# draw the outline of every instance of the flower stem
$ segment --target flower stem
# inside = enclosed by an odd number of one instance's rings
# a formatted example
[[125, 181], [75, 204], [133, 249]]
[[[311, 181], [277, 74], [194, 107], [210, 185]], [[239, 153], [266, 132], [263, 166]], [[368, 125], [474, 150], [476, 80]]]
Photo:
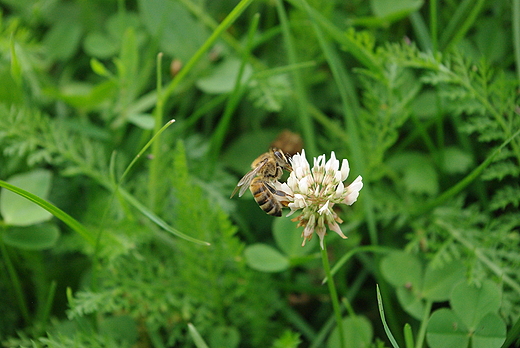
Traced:
[[330, 295], [332, 302], [334, 312], [338, 329], [340, 343], [340, 347], [344, 348], [345, 346], [344, 334], [343, 329], [341, 312], [335, 284], [332, 276], [328, 259], [328, 255], [326, 246], [325, 239], [323, 239], [323, 247], [321, 251], [322, 261], [326, 276], [328, 280], [327, 282]]

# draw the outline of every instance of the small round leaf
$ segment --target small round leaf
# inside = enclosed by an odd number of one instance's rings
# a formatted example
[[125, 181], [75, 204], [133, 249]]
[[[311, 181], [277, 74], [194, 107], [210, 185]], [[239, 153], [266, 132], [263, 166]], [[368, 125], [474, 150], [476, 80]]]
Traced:
[[504, 342], [506, 338], [506, 326], [502, 319], [498, 315], [494, 313], [490, 313], [485, 316], [482, 319], [478, 324], [472, 338], [472, 348], [496, 348], [501, 347]]
[[41, 250], [50, 248], [54, 246], [60, 236], [60, 232], [56, 225], [48, 223], [28, 226], [9, 226], [3, 233], [3, 241], [8, 245], [26, 250]]
[[463, 282], [454, 287], [450, 302], [452, 308], [465, 324], [465, 325], [473, 330], [477, 328], [477, 325], [483, 317], [492, 312], [497, 312], [500, 307], [501, 299], [501, 292], [495, 283], [489, 280], [485, 280], [480, 287]]
[[[29, 200], [13, 192], [3, 188], [0, 192], [0, 211], [6, 224], [17, 226], [26, 226], [47, 221], [52, 217], [52, 214]], [[40, 169], [29, 172], [13, 176], [6, 182], [11, 184], [27, 191], [45, 200], [50, 190], [52, 175], [50, 171]]]
[[424, 283], [422, 291], [423, 297], [435, 302], [446, 301], [448, 300], [453, 289], [464, 277], [465, 268], [460, 260], [454, 260], [454, 261], [447, 263], [440, 267], [434, 267], [431, 263], [427, 266], [424, 277]]
[[410, 289], [415, 291], [420, 289], [422, 285], [422, 266], [419, 260], [413, 255], [403, 252], [393, 252], [383, 258], [380, 265], [381, 271], [386, 280], [395, 287], [405, 286]]
[[291, 257], [298, 256], [303, 256], [308, 254], [314, 250], [314, 246], [317, 242], [319, 238], [313, 238], [307, 243], [305, 247], [302, 247], [302, 236], [301, 238], [302, 229], [296, 227], [296, 223], [287, 218], [274, 219], [273, 226], [273, 233], [276, 244], [285, 254]]
[[277, 250], [270, 246], [265, 244], [258, 243], [247, 247], [244, 252], [246, 261], [250, 267], [259, 271], [266, 272], [280, 272], [285, 270], [289, 268], [289, 263], [288, 259]]
[[431, 316], [428, 323], [426, 336], [428, 344], [432, 348], [461, 347], [467, 347], [469, 342], [468, 330], [461, 320], [456, 315], [451, 309], [443, 308], [434, 312]]
[[[347, 317], [343, 318], [342, 323], [345, 342], [348, 342], [347, 347], [368, 347], [372, 341], [373, 335], [373, 329], [369, 320], [363, 316], [358, 316], [354, 317]], [[327, 343], [327, 347], [331, 348], [340, 347], [338, 328], [336, 327], [332, 332]]]

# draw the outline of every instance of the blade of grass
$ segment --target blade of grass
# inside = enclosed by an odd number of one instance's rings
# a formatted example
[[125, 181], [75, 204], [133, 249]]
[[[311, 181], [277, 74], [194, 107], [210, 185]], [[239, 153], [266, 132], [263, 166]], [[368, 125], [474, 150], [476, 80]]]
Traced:
[[134, 158], [132, 161], [127, 167], [121, 176], [121, 177], [118, 183], [118, 187], [123, 182], [126, 176], [137, 161], [141, 158], [144, 153], [158, 138], [169, 126], [175, 122], [175, 119], [171, 119], [171, 120], [167, 122], [164, 126], [157, 131], [154, 135], [145, 145]]
[[57, 284], [56, 280], [52, 280], [48, 289], [48, 291], [45, 303], [43, 307], [43, 311], [41, 313], [39, 320], [42, 326], [42, 331], [45, 331], [45, 328], [48, 323], [48, 321], [54, 300]]
[[404, 331], [405, 343], [405, 347], [408, 348], [414, 348], [413, 334], [411, 326], [409, 323], [405, 323], [403, 331]]
[[422, 16], [419, 11], [413, 11], [409, 16], [412, 25], [419, 44], [422, 50], [427, 51], [432, 51], [433, 47], [432, 40], [430, 34]]
[[264, 79], [273, 76], [279, 75], [296, 70], [299, 70], [316, 66], [316, 61], [309, 61], [307, 62], [302, 62], [294, 64], [267, 69], [262, 70], [253, 74], [252, 78], [259, 79]]
[[492, 162], [496, 156], [500, 153], [503, 148], [511, 142], [514, 138], [520, 134], [520, 129], [504, 142], [476, 168], [464, 178], [456, 184], [442, 194], [436, 198], [415, 210], [411, 215], [411, 217], [421, 215], [429, 211], [459, 193], [478, 177]]
[[253, 42], [254, 35], [257, 31], [260, 15], [258, 13], [253, 16], [253, 20], [250, 25], [247, 38], [246, 48], [243, 53], [241, 62], [238, 73], [235, 80], [234, 88], [230, 95], [223, 114], [213, 133], [210, 143], [210, 148], [208, 152], [209, 161], [209, 165], [214, 165], [217, 161], [221, 149], [234, 112], [246, 90], [241, 82], [248, 58], [250, 54]]
[[188, 327], [190, 335], [192, 338], [196, 347], [199, 348], [209, 348], [200, 334], [192, 323], [188, 323]]
[[429, 1], [430, 9], [430, 35], [432, 44], [432, 48], [433, 52], [437, 52], [438, 48], [438, 14], [437, 10], [438, 0], [431, 0]]
[[512, 0], [512, 15], [513, 37], [513, 41], [515, 60], [517, 79], [520, 80], [520, 0]]
[[[165, 100], [162, 96], [163, 92], [162, 87], [162, 60], [163, 54], [160, 52], [157, 56], [157, 66], [156, 75], [157, 79], [156, 83], [157, 97], [156, 106], [153, 114], [154, 116], [154, 133], [157, 134], [160, 129], [160, 124], [162, 124], [162, 116], [163, 118]], [[149, 203], [152, 210], [155, 210], [157, 203], [158, 191], [158, 180], [161, 162], [157, 160], [155, 160], [150, 163], [148, 186]], [[160, 142], [153, 142], [152, 151], [151, 149], [152, 158], [156, 159], [159, 158], [160, 150]]]
[[[160, 134], [168, 127], [173, 124], [174, 120], [170, 120], [156, 133], [140, 151], [127, 167], [121, 177], [118, 184], [114, 185], [114, 183], [108, 180], [105, 180], [101, 177], [95, 177], [96, 181], [101, 185], [114, 194], [114, 195], [119, 194], [122, 198], [148, 218], [153, 222], [166, 231], [188, 241], [203, 245], [210, 245], [210, 243], [200, 240], [194, 238], [181, 232], [169, 225], [138, 200], [120, 186], [123, 180], [131, 169], [138, 159], [142, 158], [142, 154], [155, 142]], [[97, 240], [99, 240], [101, 231], [97, 235]], [[98, 246], [94, 242], [94, 246]], [[110, 206], [109, 202], [108, 206]], [[1, 180], [0, 185], [1, 187]]]
[[180, 84], [189, 72], [193, 69], [196, 64], [213, 45], [216, 41], [238, 18], [242, 13], [250, 4], [254, 0], [241, 0], [223, 21], [218, 25], [210, 36], [199, 49], [179, 72], [169, 84], [160, 98], [167, 100], [174, 91], [176, 87]]
[[[318, 156], [318, 151], [316, 145], [316, 140], [313, 123], [306, 105], [308, 104], [307, 101], [305, 89], [300, 72], [296, 70], [291, 72], [294, 83], [296, 92], [297, 105], [299, 112], [298, 120], [299, 120], [306, 148], [311, 156]], [[290, 65], [294, 65], [298, 63], [295, 45], [286, 11], [282, 0], [276, 0], [276, 7], [281, 26], [284, 39], [285, 47]]]
[[394, 348], [399, 348], [399, 346], [391, 332], [386, 322], [381, 296], [378, 283], [377, 285], [376, 283], [377, 299], [378, 307], [382, 322], [385, 332], [391, 343]]
[[[365, 172], [364, 159], [367, 157], [362, 152], [361, 147], [356, 145], [360, 143], [361, 138], [359, 134], [357, 119], [360, 114], [360, 105], [355, 88], [350, 77], [337, 53], [331, 46], [326, 39], [319, 25], [312, 20], [312, 9], [305, 0], [300, 0], [301, 6], [309, 16], [318, 41], [333, 75], [338, 88], [342, 103], [345, 126], [350, 140], [348, 144], [355, 164], [361, 173]], [[374, 210], [373, 199], [371, 195], [370, 185], [365, 185], [364, 188], [363, 200], [364, 206], [371, 244], [376, 245], [378, 241]]]
[[57, 207], [41, 198], [29, 192], [8, 183], [4, 181], [0, 180], [0, 187], [3, 187], [33, 202], [49, 212], [64, 223], [81, 236], [90, 244], [93, 246], [95, 245], [95, 239], [93, 235], [79, 222], [69, 215]]
[[157, 225], [162, 228], [166, 231], [176, 236], [197, 244], [209, 246], [211, 243], [207, 242], [194, 238], [181, 232], [169, 225], [163, 220], [156, 215], [148, 208], [141, 203], [134, 197], [129, 193], [122, 188], [119, 188], [118, 193], [130, 204]]
[[0, 248], [4, 262], [6, 268], [12, 285], [14, 289], [15, 296], [22, 315], [23, 319], [27, 325], [30, 323], [30, 317], [28, 308], [26, 300], [22, 286], [20, 280], [16, 271], [12, 263], [7, 250], [3, 241], [0, 234]]
[[441, 47], [446, 51], [451, 50], [464, 36], [469, 30], [474, 23], [484, 4], [485, 0], [465, 0], [458, 8], [448, 25], [441, 39]]
[[326, 33], [344, 49], [355, 57], [363, 65], [367, 68], [378, 73], [381, 73], [381, 68], [374, 55], [370, 49], [361, 45], [350, 36], [345, 34], [345, 31], [338, 28], [319, 12], [310, 6], [305, 1], [299, 0], [288, 0], [288, 2], [301, 10], [307, 12], [311, 19], [311, 23], [319, 25]]
[[[218, 23], [210, 16], [205, 8], [198, 4], [194, 1], [186, 0], [179, 0], [190, 12], [210, 29], [213, 31], [218, 27]], [[241, 56], [245, 50], [244, 45], [240, 41], [235, 38], [228, 32], [224, 31], [221, 35], [222, 39]], [[257, 59], [252, 55], [248, 55], [248, 63], [252, 64], [256, 69], [261, 70], [265, 68], [264, 63]], [[273, 31], [277, 32], [280, 30], [276, 27]], [[260, 35], [266, 35], [265, 32]], [[255, 45], [259, 44], [255, 41]], [[259, 38], [255, 38], [256, 41]]]
[[513, 343], [519, 339], [520, 335], [520, 315], [515, 323], [508, 332], [507, 335], [506, 339], [501, 348], [506, 348], [512, 346]]
[[[163, 92], [162, 87], [158, 85], [157, 105], [154, 111], [154, 119], [156, 120], [155, 133], [156, 133], [163, 117], [164, 111], [164, 106], [166, 102], [178, 86], [204, 55], [214, 44], [217, 40], [238, 18], [242, 13], [250, 4], [254, 0], [241, 0], [228, 15], [215, 29], [210, 36], [166, 87]], [[150, 200], [150, 206], [153, 212], [157, 204], [158, 190], [161, 188], [159, 184], [161, 172], [160, 167], [161, 163], [156, 159], [160, 158], [160, 142], [157, 142], [152, 148], [152, 157], [157, 160], [151, 162], [149, 180], [148, 184]], [[160, 81], [160, 73], [158, 70], [158, 81]], [[158, 59], [158, 67], [160, 64], [160, 56]]]

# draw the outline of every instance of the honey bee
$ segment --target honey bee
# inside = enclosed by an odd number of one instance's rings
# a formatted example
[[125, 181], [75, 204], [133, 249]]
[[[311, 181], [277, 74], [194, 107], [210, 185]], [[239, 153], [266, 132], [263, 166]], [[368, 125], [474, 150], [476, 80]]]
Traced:
[[282, 207], [287, 205], [289, 201], [283, 191], [277, 190], [275, 184], [282, 175], [284, 169], [288, 171], [293, 171], [286, 156], [283, 152], [276, 148], [271, 148], [268, 152], [261, 155], [251, 164], [252, 170], [247, 173], [238, 183], [231, 195], [231, 199], [235, 195], [238, 190], [240, 198], [243, 195], [248, 186], [260, 208], [270, 215], [277, 216], [282, 216]]

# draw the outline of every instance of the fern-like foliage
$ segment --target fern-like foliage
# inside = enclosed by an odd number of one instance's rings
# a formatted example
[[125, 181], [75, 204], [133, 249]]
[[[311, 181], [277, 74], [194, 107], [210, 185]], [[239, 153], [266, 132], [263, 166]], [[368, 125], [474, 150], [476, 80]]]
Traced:
[[210, 341], [224, 331], [233, 334], [241, 333], [240, 340], [244, 345], [264, 346], [272, 340], [266, 332], [272, 332], [274, 323], [270, 317], [274, 313], [277, 296], [269, 286], [265, 276], [248, 268], [242, 258], [243, 245], [235, 235], [236, 230], [227, 216], [220, 208], [211, 205], [202, 189], [194, 185], [188, 172], [183, 146], [179, 144], [174, 152], [173, 169], [170, 175], [173, 190], [170, 196], [171, 203], [168, 207], [167, 214], [173, 225], [197, 238], [211, 242], [210, 247], [165, 237], [144, 244], [132, 251], [108, 262], [99, 272], [99, 289], [80, 291], [75, 296], [68, 314], [70, 319], [77, 319], [92, 313], [111, 315], [123, 313], [129, 315], [151, 335], [160, 335], [168, 347], [174, 345], [189, 346], [191, 339], [186, 334], [187, 323], [193, 323], [201, 334]]
[[[392, 117], [392, 110], [400, 110], [400, 103], [407, 103], [406, 90], [413, 97], [413, 88], [405, 88], [410, 82], [397, 83], [407, 75], [420, 88], [434, 88], [446, 121], [451, 122], [476, 150], [478, 161], [482, 162], [499, 146], [505, 142], [510, 141], [484, 173], [480, 195], [468, 197], [471, 193], [454, 197], [431, 214], [427, 214], [411, 222], [415, 230], [406, 249], [424, 254], [435, 264], [440, 265], [457, 259], [466, 264], [469, 279], [477, 283], [488, 277], [502, 284], [504, 297], [503, 304], [503, 313], [510, 322], [517, 318], [520, 301], [520, 287], [518, 250], [520, 246], [518, 210], [520, 193], [518, 178], [520, 174], [520, 136], [514, 136], [520, 128], [520, 119], [518, 112], [517, 81], [503, 74], [496, 74], [485, 62], [473, 63], [456, 54], [447, 58], [419, 52], [414, 45], [402, 44], [392, 44], [380, 49], [377, 53], [386, 60], [384, 73], [363, 72], [370, 84], [364, 80], [366, 92], [364, 100], [368, 110], [380, 118], [377, 124], [384, 124], [385, 117], [388, 125], [378, 134], [372, 134], [373, 144], [380, 143], [385, 150], [392, 145], [392, 131], [406, 118], [401, 115]], [[376, 205], [389, 219], [403, 216], [403, 206], [421, 202], [409, 194], [390, 194], [376, 185], [373, 191], [381, 195]], [[400, 88], [392, 93], [390, 81], [394, 81]], [[376, 129], [365, 122], [365, 132]]]
[[99, 140], [89, 136], [85, 133], [75, 131], [67, 123], [52, 119], [47, 115], [36, 109], [20, 106], [0, 104], [0, 145], [3, 150], [3, 155], [7, 157], [17, 157], [25, 159], [28, 166], [51, 164], [63, 169], [63, 175], [74, 175], [83, 174], [102, 181], [107, 172], [108, 155]]
[[495, 190], [498, 184], [490, 185], [493, 190], [488, 208], [492, 210], [502, 210], [508, 207], [517, 208], [519, 203], [518, 196], [520, 192], [518, 186], [512, 183], [517, 182], [520, 175], [520, 137], [514, 135], [520, 128], [520, 120], [518, 108], [518, 98], [517, 94], [518, 82], [502, 73], [498, 74], [494, 72], [483, 62], [476, 64], [466, 61], [463, 57], [455, 55], [449, 64], [449, 69], [437, 70], [427, 77], [426, 81], [438, 87], [440, 96], [446, 101], [446, 106], [453, 116], [462, 118], [461, 127], [462, 131], [476, 136], [485, 154], [491, 152], [495, 147], [512, 138], [510, 145], [487, 170], [483, 177], [487, 180], [502, 180], [508, 177], [508, 181], [500, 182], [501, 187]]
[[464, 263], [468, 270], [467, 275], [471, 281], [478, 283], [487, 278], [493, 279], [502, 285], [504, 296], [502, 303], [503, 313], [510, 322], [516, 319], [520, 313], [520, 277], [518, 271], [520, 264], [520, 257], [518, 253], [520, 246], [520, 239], [514, 229], [520, 228], [520, 221], [517, 214], [505, 214], [498, 219], [482, 213], [478, 206], [464, 207], [463, 200], [459, 199], [451, 204], [435, 210], [432, 216], [419, 225], [418, 229], [426, 233], [420, 237], [428, 243], [424, 244], [422, 253], [430, 256], [432, 264], [437, 265], [444, 264], [453, 260], [459, 260]]

